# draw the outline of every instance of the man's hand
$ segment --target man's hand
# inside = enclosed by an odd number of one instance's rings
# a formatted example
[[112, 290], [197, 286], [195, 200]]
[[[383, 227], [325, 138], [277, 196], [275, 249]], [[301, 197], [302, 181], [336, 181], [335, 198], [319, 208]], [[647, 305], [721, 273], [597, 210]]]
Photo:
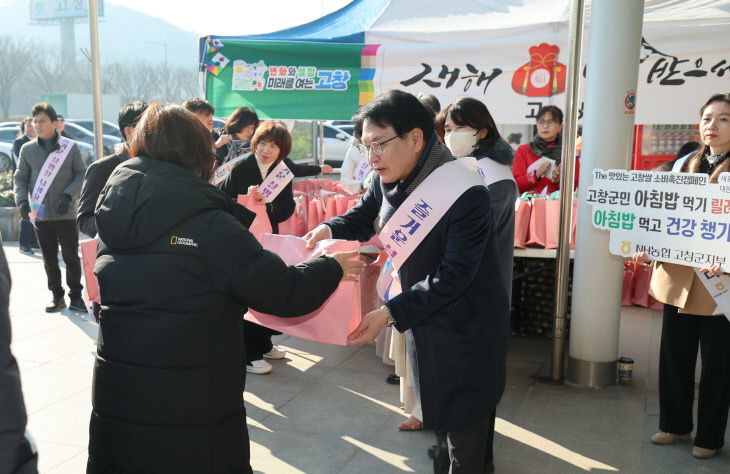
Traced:
[[332, 166], [324, 164], [326, 165], [320, 165], [321, 173], [324, 174], [333, 174], [333, 170]]
[[28, 202], [28, 201], [23, 200], [25, 201], [21, 201], [18, 205], [21, 217], [23, 220], [27, 221], [31, 218], [29, 217], [30, 211], [30, 206]]
[[381, 308], [370, 312], [363, 317], [359, 326], [348, 335], [348, 345], [360, 345], [374, 342], [376, 337], [382, 328], [386, 325], [388, 318], [387, 309]]
[[314, 229], [306, 234], [303, 238], [307, 241], [306, 248], [311, 249], [318, 241], [332, 238], [331, 229], [326, 225], [320, 224]]
[[59, 199], [56, 206], [56, 212], [60, 215], [65, 214], [68, 210], [69, 205], [71, 201], [71, 196], [64, 193]]

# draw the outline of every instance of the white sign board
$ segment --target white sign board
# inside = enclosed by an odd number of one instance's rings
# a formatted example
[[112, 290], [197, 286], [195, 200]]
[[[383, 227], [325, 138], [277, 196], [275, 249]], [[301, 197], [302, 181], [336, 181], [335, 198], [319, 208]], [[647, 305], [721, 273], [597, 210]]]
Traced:
[[709, 183], [707, 174], [594, 169], [593, 174], [593, 184], [586, 192], [586, 202], [592, 205], [591, 219], [595, 228], [610, 230], [609, 249], [612, 254], [629, 258], [636, 252], [645, 251], [649, 259], [702, 268], [718, 262], [726, 273], [730, 267], [730, 173], [721, 173], [718, 183]]

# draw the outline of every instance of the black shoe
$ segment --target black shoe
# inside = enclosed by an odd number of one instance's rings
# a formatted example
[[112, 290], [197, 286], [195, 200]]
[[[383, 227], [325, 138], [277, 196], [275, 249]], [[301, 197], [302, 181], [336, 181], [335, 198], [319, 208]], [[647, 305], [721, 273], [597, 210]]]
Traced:
[[35, 255], [34, 252], [31, 247], [24, 246], [20, 246], [19, 249], [20, 253], [27, 255]]
[[54, 297], [51, 303], [45, 307], [45, 311], [49, 313], [57, 312], [61, 310], [66, 307], [65, 298], [62, 296], [58, 297]]
[[87, 310], [86, 304], [85, 304], [84, 300], [80, 297], [72, 297], [71, 296], [70, 301], [69, 309], [80, 312], [86, 312]]
[[427, 450], [427, 455], [430, 459], [434, 459], [435, 455], [436, 457], [437, 445], [431, 445]]
[[400, 383], [400, 377], [394, 374], [393, 374], [386, 376], [386, 381], [388, 384], [395, 385], [399, 385]]

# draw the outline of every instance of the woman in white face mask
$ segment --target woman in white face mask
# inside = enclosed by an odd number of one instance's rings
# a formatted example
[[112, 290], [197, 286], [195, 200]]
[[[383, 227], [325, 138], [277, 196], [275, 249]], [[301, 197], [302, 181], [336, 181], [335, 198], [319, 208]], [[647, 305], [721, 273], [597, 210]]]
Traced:
[[[438, 114], [435, 120], [435, 126], [439, 135], [455, 157], [460, 158], [468, 156], [475, 157], [484, 175], [490, 197], [492, 210], [496, 226], [498, 247], [501, 258], [499, 262], [501, 274], [509, 295], [512, 294], [512, 283], [513, 265], [515, 202], [518, 196], [518, 190], [511, 171], [513, 159], [513, 150], [507, 142], [501, 138], [494, 121], [485, 104], [475, 98], [465, 97], [450, 104]], [[510, 319], [510, 313], [495, 316]], [[493, 439], [493, 425], [489, 440]]]

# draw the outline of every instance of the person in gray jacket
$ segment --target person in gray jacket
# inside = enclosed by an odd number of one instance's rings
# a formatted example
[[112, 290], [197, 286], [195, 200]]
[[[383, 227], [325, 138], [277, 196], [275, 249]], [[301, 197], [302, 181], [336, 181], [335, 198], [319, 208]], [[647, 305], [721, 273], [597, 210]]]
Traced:
[[[52, 302], [46, 307], [46, 312], [56, 312], [66, 307], [58, 259], [58, 242], [66, 265], [66, 282], [69, 289], [70, 309], [77, 311], [87, 311], [81, 296], [81, 266], [78, 254], [78, 234], [75, 224], [77, 204], [86, 168], [78, 147], [73, 141], [59, 136], [56, 128], [58, 117], [53, 107], [46, 103], [38, 103], [32, 109], [33, 122], [38, 136], [21, 147], [17, 171], [14, 176], [14, 188], [16, 199], [22, 218], [28, 220], [34, 217], [35, 231], [41, 248], [49, 289], [53, 294]], [[41, 204], [40, 209], [31, 209], [30, 197], [35, 194], [36, 204]]]

